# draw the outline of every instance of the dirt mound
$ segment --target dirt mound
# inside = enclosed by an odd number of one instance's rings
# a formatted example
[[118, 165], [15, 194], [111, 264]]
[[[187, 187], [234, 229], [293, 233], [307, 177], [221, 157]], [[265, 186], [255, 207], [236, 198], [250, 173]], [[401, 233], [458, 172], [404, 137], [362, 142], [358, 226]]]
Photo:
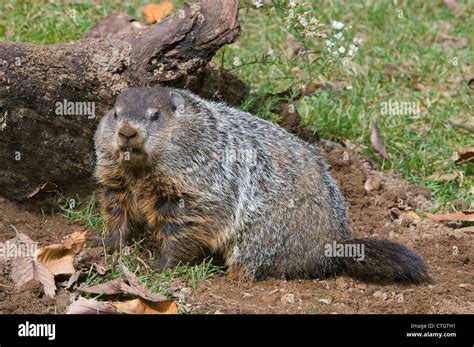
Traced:
[[[427, 263], [433, 282], [420, 285], [390, 284], [386, 285], [368, 284], [346, 277], [289, 281], [273, 279], [249, 283], [236, 282], [225, 276], [216, 276], [199, 284], [196, 290], [181, 297], [181, 304], [188, 310], [198, 313], [474, 313], [474, 236], [436, 222], [419, 217], [413, 211], [428, 209], [434, 205], [428, 191], [411, 185], [395, 176], [377, 171], [369, 161], [358, 154], [350, 152], [342, 146], [326, 143], [327, 158], [333, 175], [338, 182], [350, 208], [351, 228], [356, 237], [380, 237], [395, 240], [416, 250]], [[0, 199], [0, 242], [13, 238], [16, 234], [12, 227], [38, 241], [40, 246], [63, 241], [65, 236], [82, 228], [70, 223], [60, 215], [45, 218], [15, 203]], [[56, 299], [47, 298], [38, 283], [31, 282], [16, 290], [8, 278], [9, 264], [3, 261], [0, 265], [0, 313], [64, 313], [69, 302], [70, 292], [61, 288]], [[101, 247], [89, 241], [80, 258], [81, 262], [94, 263], [102, 256]]]
[[369, 284], [346, 277], [329, 278], [322, 280], [305, 280], [287, 281], [274, 279], [250, 283], [237, 283], [224, 277], [210, 279], [203, 284], [187, 300], [190, 309], [203, 313], [474, 313], [474, 240], [472, 236], [427, 219], [417, 219], [414, 210], [426, 210], [434, 205], [428, 190], [413, 186], [395, 176], [377, 171], [368, 160], [356, 153], [350, 153], [344, 147], [332, 144], [327, 147], [326, 156], [333, 174], [345, 196], [350, 209], [351, 229], [356, 237], [380, 237], [395, 240], [416, 250], [427, 263], [433, 280], [432, 284], [412, 285], [391, 284], [387, 285]]

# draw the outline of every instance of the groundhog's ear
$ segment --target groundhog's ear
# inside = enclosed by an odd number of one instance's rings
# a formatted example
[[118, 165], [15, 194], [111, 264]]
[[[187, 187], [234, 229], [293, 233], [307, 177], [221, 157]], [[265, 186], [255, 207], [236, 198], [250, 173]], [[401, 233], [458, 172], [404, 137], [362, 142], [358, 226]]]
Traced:
[[177, 92], [173, 91], [170, 91], [170, 97], [172, 105], [173, 111], [175, 112], [176, 116], [180, 116], [184, 115], [185, 107], [185, 101], [182, 95]]

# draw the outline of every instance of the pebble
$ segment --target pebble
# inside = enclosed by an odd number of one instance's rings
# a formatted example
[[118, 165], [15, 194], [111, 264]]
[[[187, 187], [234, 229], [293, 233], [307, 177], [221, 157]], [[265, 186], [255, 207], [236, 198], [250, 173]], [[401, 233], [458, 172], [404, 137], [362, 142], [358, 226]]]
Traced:
[[335, 282], [338, 287], [342, 288], [346, 288], [348, 285], [342, 277], [338, 277], [340, 278], [337, 278]]
[[364, 187], [367, 192], [379, 190], [381, 186], [381, 180], [380, 178], [375, 176], [370, 176], [366, 181], [364, 185]]
[[319, 299], [318, 301], [323, 303], [327, 305], [330, 305], [332, 301], [333, 300], [327, 299]]

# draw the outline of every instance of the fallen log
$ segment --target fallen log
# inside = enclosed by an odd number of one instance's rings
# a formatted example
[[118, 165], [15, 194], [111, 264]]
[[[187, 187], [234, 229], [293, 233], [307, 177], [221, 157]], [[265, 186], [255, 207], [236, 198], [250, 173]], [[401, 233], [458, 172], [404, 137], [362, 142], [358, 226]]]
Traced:
[[[220, 69], [209, 67], [208, 63], [219, 48], [236, 40], [240, 32], [238, 18], [239, 0], [204, 0], [188, 5], [162, 22], [151, 26], [146, 26], [128, 16], [114, 14], [93, 28], [79, 41], [55, 45], [39, 45], [27, 43], [0, 42], [0, 196], [12, 197], [22, 192], [29, 191], [45, 182], [53, 182], [66, 192], [79, 195], [90, 192], [93, 187], [92, 175], [94, 160], [92, 137], [99, 119], [113, 104], [116, 95], [129, 86], [152, 86], [163, 85], [188, 88], [206, 97], [212, 96], [225, 99], [225, 95], [213, 95], [207, 87], [211, 84], [220, 87], [215, 78], [224, 74]], [[226, 74], [239, 88], [246, 89], [233, 75]], [[242, 96], [230, 91], [229, 96], [231, 103]]]

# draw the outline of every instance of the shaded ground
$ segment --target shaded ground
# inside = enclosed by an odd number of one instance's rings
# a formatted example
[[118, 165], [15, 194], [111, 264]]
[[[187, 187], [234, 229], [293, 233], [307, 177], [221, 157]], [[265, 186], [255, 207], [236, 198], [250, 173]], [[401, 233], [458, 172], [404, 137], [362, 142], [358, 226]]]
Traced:
[[[428, 264], [434, 283], [418, 285], [380, 285], [363, 283], [347, 277], [332, 278], [321, 280], [303, 280], [287, 281], [275, 279], [249, 283], [240, 283], [223, 276], [215, 276], [200, 283], [194, 291], [183, 290], [180, 301], [183, 309], [198, 313], [474, 313], [474, 235], [459, 231], [454, 224], [448, 226], [425, 219], [418, 220], [404, 212], [412, 210], [425, 210], [433, 206], [428, 192], [388, 174], [375, 171], [370, 163], [355, 153], [347, 153], [343, 147], [336, 146], [328, 151], [328, 160], [332, 167], [333, 174], [339, 183], [349, 205], [352, 222], [351, 228], [356, 236], [368, 236], [394, 239], [415, 249]], [[39, 214], [31, 212], [25, 206], [2, 199], [0, 203], [0, 242], [16, 236], [12, 224], [20, 232], [27, 234], [41, 246], [62, 241], [68, 235], [83, 228], [71, 223], [59, 214], [45, 219]], [[45, 297], [41, 286], [32, 282], [19, 289], [15, 289], [8, 277], [9, 263], [0, 262], [0, 313], [64, 313], [73, 295], [63, 287], [55, 299]], [[381, 181], [380, 189], [367, 192], [363, 185], [370, 176]], [[96, 248], [86, 247], [83, 253], [101, 257]]]

